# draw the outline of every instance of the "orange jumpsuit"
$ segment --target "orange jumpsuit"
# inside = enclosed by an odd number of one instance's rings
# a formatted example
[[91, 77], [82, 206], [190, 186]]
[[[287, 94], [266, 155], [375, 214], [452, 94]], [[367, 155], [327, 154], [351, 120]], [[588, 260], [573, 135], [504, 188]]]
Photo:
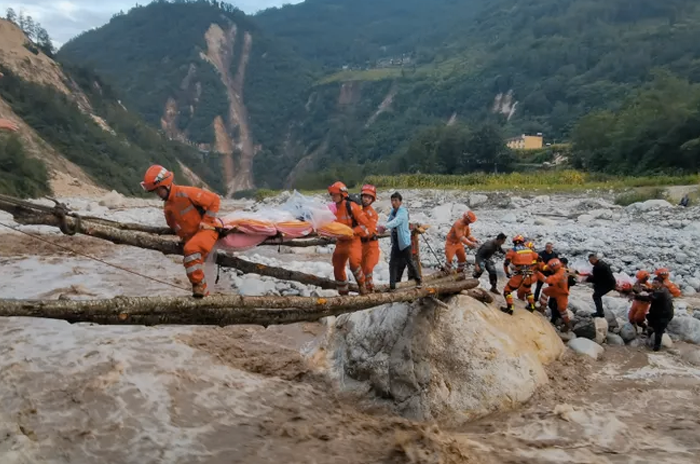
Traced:
[[508, 268], [511, 263], [515, 268], [515, 271], [506, 285], [503, 292], [508, 308], [512, 309], [513, 303], [512, 291], [518, 290], [518, 297], [521, 299], [527, 299], [531, 309], [534, 309], [534, 296], [531, 289], [532, 284], [537, 280], [533, 267], [536, 265], [538, 256], [536, 252], [523, 245], [517, 245], [507, 252], [504, 264], [504, 271], [509, 274]]
[[[643, 325], [646, 323], [646, 316], [649, 310], [651, 302], [637, 299], [633, 299], [633, 301], [628, 316], [629, 323]], [[639, 292], [642, 291], [651, 291], [652, 287], [648, 281], [648, 278], [644, 281], [637, 280], [634, 285], [634, 289]]]
[[549, 286], [542, 290], [541, 304], [542, 308], [547, 308], [547, 298], [554, 298], [557, 304], [557, 308], [564, 322], [568, 324], [569, 320], [567, 309], [568, 305], [569, 289], [568, 281], [569, 277], [566, 268], [562, 267], [555, 273], [545, 279], [545, 283]]
[[682, 293], [678, 286], [676, 285], [667, 278], [663, 281], [664, 286], [669, 290], [669, 291], [674, 298], [682, 297]]
[[351, 271], [361, 289], [365, 289], [365, 278], [362, 268], [362, 247], [361, 238], [370, 236], [371, 223], [363, 211], [361, 206], [354, 202], [349, 202], [352, 214], [352, 218], [348, 213], [347, 206], [348, 200], [344, 199], [337, 205], [336, 214], [336, 221], [346, 225], [354, 230], [355, 234], [352, 239], [338, 239], [336, 245], [332, 260], [334, 268], [334, 274], [339, 294], [346, 295], [349, 293], [347, 276], [346, 271], [346, 265], [349, 261]]
[[371, 205], [369, 206], [364, 206], [363, 210], [369, 222], [368, 232], [369, 236], [361, 238], [362, 246], [362, 268], [365, 278], [366, 288], [370, 291], [374, 290], [373, 273], [374, 267], [378, 264], [380, 252], [379, 243], [376, 233], [377, 229], [378, 215]]
[[476, 245], [476, 240], [471, 234], [470, 228], [469, 224], [466, 224], [463, 219], [459, 219], [454, 223], [447, 236], [445, 245], [446, 267], [448, 270], [452, 270], [452, 261], [456, 254], [458, 262], [458, 271], [463, 271], [467, 260], [464, 245], [472, 247]]
[[164, 206], [164, 211], [166, 222], [184, 242], [184, 257], [183, 262], [188, 278], [193, 285], [200, 284], [204, 286], [204, 292], [206, 295], [206, 281], [203, 269], [204, 261], [214, 246], [219, 236], [214, 227], [218, 226], [216, 217], [220, 206], [220, 197], [214, 193], [195, 187], [173, 185]]

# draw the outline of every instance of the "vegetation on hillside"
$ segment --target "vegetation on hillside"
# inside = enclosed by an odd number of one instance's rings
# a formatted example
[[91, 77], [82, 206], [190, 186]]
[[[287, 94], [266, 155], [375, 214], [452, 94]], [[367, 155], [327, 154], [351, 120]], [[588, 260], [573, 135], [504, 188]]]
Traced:
[[41, 161], [29, 157], [24, 151], [21, 140], [16, 134], [0, 134], [0, 193], [23, 198], [35, 198], [50, 193], [48, 174], [45, 166]]
[[[169, 4], [161, 0], [115, 17], [108, 25], [82, 35], [66, 45], [58, 55], [67, 60], [91, 64], [112, 78], [149, 122], [158, 125], [167, 96], [178, 96], [192, 63], [203, 90], [193, 114], [180, 114], [179, 124], [194, 141], [211, 142], [211, 121], [214, 114], [224, 114], [225, 92], [212, 68], [199, 58], [208, 24], [238, 24], [239, 30], [252, 31], [254, 44], [244, 92], [255, 140], [263, 147], [253, 163], [257, 187], [280, 188], [293, 180], [297, 187], [318, 188], [339, 177], [350, 184], [374, 173], [416, 172], [450, 174], [507, 169], [543, 160], [523, 158], [496, 147], [496, 141], [523, 133], [543, 132], [550, 143], [573, 139], [572, 156], [577, 166], [592, 171], [638, 174], [697, 170], [696, 100], [684, 96], [700, 78], [700, 6], [694, 0], [429, 0], [312, 0], [265, 11], [252, 19], [223, 4], [202, 0]], [[682, 93], [672, 96], [657, 87], [658, 67], [676, 77], [666, 77], [669, 86]], [[293, 170], [300, 159], [307, 159], [308, 172]], [[238, 47], [231, 70], [238, 66]]]
[[[166, 140], [136, 116], [128, 112], [117, 103], [112, 89], [90, 71], [72, 68], [72, 78], [87, 93], [96, 114], [100, 115], [115, 132], [114, 134], [106, 130], [80, 109], [74, 101], [66, 95], [52, 88], [23, 80], [8, 69], [0, 65], [0, 70], [4, 75], [0, 82], [0, 97], [8, 103], [16, 114], [54, 148], [71, 161], [80, 166], [103, 187], [114, 189], [124, 193], [138, 194], [142, 192], [139, 184], [146, 169], [152, 163], [164, 164], [174, 170], [179, 180], [187, 184], [186, 179], [180, 172], [178, 159], [198, 173], [215, 189], [221, 190], [221, 180], [218, 174], [218, 160], [214, 160], [213, 166], [208, 166], [199, 152], [194, 148]], [[18, 176], [21, 171], [8, 171]]]
[[35, 54], [39, 51], [43, 52], [47, 56], [52, 57], [55, 51], [55, 48], [47, 31], [43, 28], [39, 22], [34, 20], [30, 15], [25, 16], [22, 10], [18, 15], [13, 8], [7, 8], [5, 19], [17, 25], [26, 35], [29, 41], [25, 46]]

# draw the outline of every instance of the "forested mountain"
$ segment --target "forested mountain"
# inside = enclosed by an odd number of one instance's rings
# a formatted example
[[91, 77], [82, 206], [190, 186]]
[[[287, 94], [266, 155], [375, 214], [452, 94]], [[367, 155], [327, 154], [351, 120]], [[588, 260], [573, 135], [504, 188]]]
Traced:
[[[700, 81], [700, 5], [694, 0], [346, 0], [308, 0], [248, 17], [226, 4], [201, 0], [194, 2], [157, 2], [114, 17], [107, 25], [70, 41], [59, 53], [59, 59], [93, 66], [128, 95], [127, 101], [173, 137], [191, 140], [226, 154], [224, 168], [229, 192], [254, 187], [317, 186], [338, 175], [351, 182], [370, 172], [416, 171], [463, 172], [507, 159], [489, 139], [542, 131], [548, 141], [579, 139], [577, 159], [581, 166], [618, 172], [685, 169], [697, 169], [699, 161], [689, 153], [683, 163], [595, 162], [608, 157], [590, 139], [580, 140], [586, 126], [575, 131], [580, 120], [593, 111], [616, 118], [619, 111], [632, 112], [631, 100], [640, 90], [650, 95], [673, 80], [679, 88]], [[682, 144], [697, 137], [687, 119], [699, 109], [686, 101], [681, 108], [670, 99], [665, 114], [680, 125], [673, 129]], [[444, 161], [427, 163], [418, 153], [431, 136], [447, 139], [432, 152]], [[639, 126], [658, 127], [650, 110]], [[467, 157], [454, 164], [450, 156]], [[660, 68], [672, 76], [658, 77]], [[583, 120], [591, 127], [594, 116]]]
[[220, 159], [203, 156], [195, 147], [168, 140], [143, 121], [137, 113], [127, 111], [114, 90], [91, 70], [75, 66], [59, 65], [46, 54], [52, 52], [50, 42], [37, 43], [12, 22], [0, 18], [0, 118], [11, 121], [14, 130], [0, 132], [0, 192], [22, 196], [37, 196], [55, 190], [61, 195], [87, 193], [91, 191], [114, 189], [124, 193], [141, 194], [140, 182], [147, 166], [154, 162], [170, 165], [181, 183], [205, 184], [218, 191], [224, 190], [219, 175]]

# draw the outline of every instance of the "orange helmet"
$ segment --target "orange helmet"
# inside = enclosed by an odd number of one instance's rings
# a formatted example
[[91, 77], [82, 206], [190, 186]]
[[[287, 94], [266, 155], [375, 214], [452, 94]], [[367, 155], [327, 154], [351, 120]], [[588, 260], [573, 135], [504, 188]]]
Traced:
[[376, 201], [377, 196], [376, 187], [372, 185], [368, 184], [364, 184], [366, 185], [363, 185], [361, 191], [361, 195], [367, 195], [372, 197], [372, 199]]
[[665, 278], [669, 276], [670, 271], [666, 268], [660, 268], [656, 270], [655, 270], [654, 274], [659, 277]]
[[463, 214], [463, 220], [467, 221], [468, 223], [472, 223], [476, 222], [477, 218], [475, 214], [471, 211], [468, 211]]
[[536, 249], [535, 248], [535, 243], [533, 241], [529, 241], [525, 244], [526, 246], [526, 247], [531, 249], [532, 250]]
[[547, 263], [547, 267], [553, 271], [558, 271], [562, 266], [562, 264], [560, 260], [556, 258], [553, 258]]
[[174, 177], [173, 173], [169, 171], [165, 168], [159, 165], [153, 165], [148, 168], [144, 176], [144, 179], [141, 185], [144, 190], [150, 192], [160, 187], [165, 187], [169, 188], [172, 186]]
[[636, 274], [636, 279], [640, 281], [647, 280], [650, 276], [649, 272], [645, 270], [639, 270]]
[[514, 244], [523, 243], [525, 242], [525, 240], [524, 236], [519, 234], [513, 237], [512, 241]]
[[329, 194], [339, 194], [343, 196], [343, 197], [347, 197], [348, 195], [348, 190], [345, 184], [341, 182], [338, 181], [328, 187], [328, 190]]

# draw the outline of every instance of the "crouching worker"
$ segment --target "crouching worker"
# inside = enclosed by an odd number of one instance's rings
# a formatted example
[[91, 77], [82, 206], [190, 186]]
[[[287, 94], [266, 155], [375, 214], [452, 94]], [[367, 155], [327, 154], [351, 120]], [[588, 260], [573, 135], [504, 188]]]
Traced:
[[553, 299], [556, 301], [556, 305], [551, 305], [550, 308], [553, 311], [552, 319], [553, 324], [556, 319], [553, 312], [557, 311], [564, 323], [563, 332], [567, 332], [571, 329], [571, 325], [567, 310], [569, 293], [569, 275], [567, 270], [559, 259], [556, 258], [551, 260], [547, 264], [547, 269], [554, 274], [546, 278], [545, 283], [549, 285], [542, 291], [540, 301], [541, 307], [544, 308], [548, 306], [548, 300]]
[[480, 246], [476, 253], [475, 262], [475, 270], [473, 274], [474, 278], [479, 279], [484, 272], [487, 271], [489, 276], [489, 281], [491, 286], [490, 291], [493, 293], [498, 294], [497, 284], [498, 280], [496, 269], [492, 259], [495, 253], [498, 252], [504, 254], [505, 253], [502, 247], [506, 240], [506, 234], [500, 233], [496, 238], [488, 241]]
[[346, 272], [346, 265], [349, 261], [350, 269], [354, 276], [360, 291], [361, 296], [367, 293], [365, 285], [365, 276], [362, 269], [362, 245], [361, 238], [370, 236], [373, 232], [371, 225], [361, 206], [348, 199], [349, 194], [346, 186], [341, 182], [336, 182], [327, 189], [336, 207], [336, 221], [353, 229], [354, 234], [352, 238], [346, 239], [338, 239], [332, 259], [334, 273], [339, 295], [349, 295], [349, 285]]
[[478, 240], [471, 235], [470, 224], [473, 224], [477, 219], [475, 214], [471, 211], [467, 211], [462, 215], [464, 216], [455, 222], [447, 235], [445, 247], [446, 265], [446, 271], [451, 272], [453, 260], [456, 254], [458, 265], [458, 272], [464, 272], [467, 261], [465, 245], [473, 250], [478, 244]]
[[650, 306], [647, 318], [650, 333], [654, 332], [654, 338], [653, 351], [659, 351], [660, 349], [663, 335], [668, 325], [674, 316], [673, 298], [662, 277], [656, 276], [652, 283], [652, 291], [649, 293], [644, 293], [640, 294], [640, 298], [650, 302]]
[[219, 237], [217, 214], [220, 206], [220, 199], [218, 195], [200, 188], [183, 186], [174, 184], [174, 174], [158, 164], [147, 169], [141, 187], [148, 192], [155, 192], [164, 202], [164, 213], [167, 224], [184, 241], [184, 257], [183, 262], [187, 276], [192, 285], [194, 298], [203, 298], [209, 294], [203, 267], [206, 258], [212, 250]]

